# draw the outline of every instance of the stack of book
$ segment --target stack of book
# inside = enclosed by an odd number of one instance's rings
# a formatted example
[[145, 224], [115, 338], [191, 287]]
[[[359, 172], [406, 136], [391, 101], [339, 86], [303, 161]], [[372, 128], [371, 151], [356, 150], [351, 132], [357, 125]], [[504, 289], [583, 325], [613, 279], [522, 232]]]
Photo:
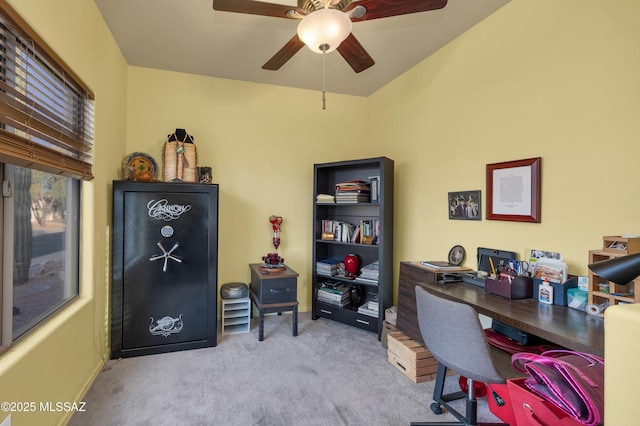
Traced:
[[374, 299], [366, 301], [365, 303], [358, 308], [358, 313], [359, 313], [373, 317], [378, 317], [379, 313], [379, 303], [377, 299], [377, 297], [374, 298]]
[[334, 257], [321, 260], [316, 262], [316, 270], [318, 274], [328, 276], [339, 275], [340, 270], [344, 268], [343, 259], [338, 257]]
[[379, 280], [379, 263], [380, 262], [376, 261], [372, 263], [362, 267], [361, 272], [358, 278], [360, 280], [366, 281], [368, 282], [377, 284]]
[[326, 303], [340, 307], [346, 307], [350, 302], [349, 289], [344, 286], [343, 283], [335, 281], [328, 280], [320, 283], [317, 294], [317, 300]]
[[353, 203], [366, 203], [370, 202], [370, 183], [360, 180], [337, 183], [335, 186], [336, 191], [335, 196], [335, 202], [348, 204]]

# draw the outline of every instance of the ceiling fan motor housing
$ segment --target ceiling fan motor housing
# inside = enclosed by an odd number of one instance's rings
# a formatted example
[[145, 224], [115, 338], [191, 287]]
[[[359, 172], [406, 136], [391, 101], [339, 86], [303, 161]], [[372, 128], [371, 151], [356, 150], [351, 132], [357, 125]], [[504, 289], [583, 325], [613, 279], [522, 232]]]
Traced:
[[309, 14], [299, 23], [297, 31], [300, 39], [313, 51], [317, 53], [329, 53], [335, 50], [347, 37], [351, 32], [352, 26], [351, 20], [347, 14], [338, 10], [329, 8], [325, 8], [313, 12]]

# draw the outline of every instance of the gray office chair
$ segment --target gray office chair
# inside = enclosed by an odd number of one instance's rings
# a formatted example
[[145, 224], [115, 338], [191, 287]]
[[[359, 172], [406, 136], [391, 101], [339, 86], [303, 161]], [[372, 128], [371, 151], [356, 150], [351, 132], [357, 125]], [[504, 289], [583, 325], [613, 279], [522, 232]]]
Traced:
[[[511, 365], [511, 356], [490, 346], [487, 341], [477, 313], [471, 306], [439, 297], [416, 285], [415, 290], [419, 327], [427, 348], [439, 363], [431, 408], [434, 413], [441, 414], [443, 407], [460, 421], [455, 423], [447, 422], [428, 423], [412, 422], [411, 425], [448, 425], [452, 424], [477, 425], [477, 400], [474, 393], [474, 382], [482, 382], [486, 384], [505, 384], [507, 378], [522, 376]], [[467, 393], [459, 391], [443, 395], [446, 376], [448, 368], [469, 380]], [[465, 415], [455, 410], [448, 402], [466, 397], [466, 411]], [[505, 400], [490, 389], [488, 397], [493, 398], [500, 407]], [[482, 423], [499, 425], [505, 423]]]

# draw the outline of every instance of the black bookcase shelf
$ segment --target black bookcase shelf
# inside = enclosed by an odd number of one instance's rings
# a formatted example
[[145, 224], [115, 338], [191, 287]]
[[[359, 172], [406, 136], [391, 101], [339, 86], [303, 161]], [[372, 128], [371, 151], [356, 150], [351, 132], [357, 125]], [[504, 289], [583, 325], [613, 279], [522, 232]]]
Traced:
[[[312, 319], [327, 318], [377, 333], [379, 338], [382, 332], [385, 310], [391, 306], [393, 301], [393, 221], [394, 161], [385, 157], [372, 158], [319, 164], [314, 164], [313, 255], [313, 282]], [[320, 283], [328, 279], [340, 280], [346, 286], [356, 283], [361, 285], [368, 299], [376, 295], [379, 306], [377, 317], [358, 313], [356, 307], [342, 307], [316, 300]], [[356, 225], [363, 220], [379, 220], [377, 244], [364, 244], [357, 242], [344, 242], [322, 239], [322, 221], [327, 219], [343, 221]], [[319, 274], [317, 270], [317, 262], [329, 258], [342, 258], [350, 253], [357, 254], [361, 268], [377, 261], [379, 269], [378, 283], [356, 279], [352, 280], [341, 277]], [[321, 194], [335, 194], [335, 187], [337, 183], [359, 180], [369, 181], [372, 176], [378, 177], [378, 201], [349, 204], [316, 202], [316, 195]]]

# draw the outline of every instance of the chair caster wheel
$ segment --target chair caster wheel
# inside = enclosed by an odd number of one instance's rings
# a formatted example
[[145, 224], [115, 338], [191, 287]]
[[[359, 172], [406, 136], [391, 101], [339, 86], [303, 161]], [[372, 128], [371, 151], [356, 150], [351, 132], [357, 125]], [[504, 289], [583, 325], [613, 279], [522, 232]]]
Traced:
[[442, 408], [440, 405], [440, 404], [434, 402], [434, 403], [431, 404], [430, 407], [433, 412], [433, 413], [437, 415], [442, 414]]

